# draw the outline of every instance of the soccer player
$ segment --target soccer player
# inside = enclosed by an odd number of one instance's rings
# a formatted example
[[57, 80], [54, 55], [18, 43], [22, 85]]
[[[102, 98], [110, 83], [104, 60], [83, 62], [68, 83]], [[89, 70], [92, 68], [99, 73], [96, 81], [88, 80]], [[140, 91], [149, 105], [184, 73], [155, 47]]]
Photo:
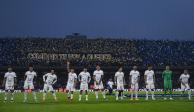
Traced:
[[78, 79], [80, 83], [80, 91], [79, 100], [80, 102], [82, 97], [83, 91], [85, 91], [85, 97], [87, 102], [88, 100], [88, 84], [91, 80], [91, 77], [89, 72], [87, 72], [87, 68], [84, 68], [82, 72], [78, 75]]
[[27, 96], [28, 90], [31, 90], [33, 93], [34, 99], [36, 103], [37, 101], [36, 92], [34, 90], [34, 86], [33, 82], [35, 78], [36, 76], [37, 78], [37, 75], [35, 71], [34, 71], [32, 66], [30, 66], [29, 69], [30, 70], [26, 72], [24, 78], [25, 79], [24, 86], [24, 102], [27, 102]]
[[44, 75], [43, 76], [44, 85], [43, 92], [44, 90], [43, 95], [43, 101], [45, 101], [46, 94], [48, 91], [52, 93], [53, 96], [55, 101], [57, 101], [57, 99], [54, 89], [53, 90], [53, 86], [57, 81], [57, 77], [53, 69], [52, 68], [51, 72]]
[[129, 78], [130, 83], [131, 87], [131, 99], [129, 100], [133, 100], [133, 94], [135, 94], [135, 100], [139, 100], [138, 97], [138, 92], [139, 86], [138, 85], [140, 74], [138, 70], [137, 72], [137, 66], [133, 66], [133, 70], [130, 71]]
[[170, 66], [168, 65], [167, 64], [166, 69], [164, 72], [163, 70], [162, 77], [164, 81], [164, 97], [165, 95], [164, 100], [167, 100], [166, 95], [167, 97], [167, 92], [171, 93], [170, 94], [170, 98], [168, 99], [173, 100], [172, 95], [172, 71], [170, 70]]
[[155, 100], [154, 95], [154, 91], [155, 87], [154, 82], [155, 84], [155, 75], [153, 69], [152, 71], [152, 66], [150, 66], [152, 65], [148, 66], [148, 70], [146, 70], [144, 74], [144, 78], [146, 86], [146, 100], [148, 100], [148, 91], [150, 91], [152, 95], [152, 100]]
[[183, 75], [182, 73], [179, 79], [181, 83], [181, 90], [183, 95], [185, 91], [188, 91], [188, 99], [191, 100], [191, 92], [189, 84], [189, 80], [190, 76], [188, 72], [188, 70], [184, 70], [184, 71]]
[[110, 78], [107, 83], [107, 86], [109, 87], [107, 87], [109, 91], [109, 95], [112, 95], [114, 82], [113, 82], [111, 78]]
[[3, 86], [5, 86], [5, 91], [4, 102], [8, 101], [7, 100], [7, 96], [10, 92], [11, 93], [11, 97], [10, 101], [13, 102], [14, 102], [14, 87], [16, 84], [16, 73], [12, 71], [12, 69], [10, 66], [8, 69], [8, 72], [5, 73], [3, 82]]
[[122, 72], [122, 68], [121, 66], [115, 74], [114, 81], [115, 81], [115, 85], [117, 85], [116, 98], [117, 101], [119, 98], [119, 94], [122, 101], [123, 100], [123, 96], [124, 86], [124, 73]]
[[71, 63], [67, 62], [67, 67], [68, 75], [68, 79], [66, 89], [66, 93], [68, 94], [68, 98], [69, 100], [73, 100], [73, 92], [75, 91], [75, 87], [77, 82], [77, 76], [75, 72], [74, 74], [74, 70], [72, 67], [70, 70], [69, 66], [70, 64]]
[[98, 100], [98, 91], [101, 91], [104, 99], [106, 99], [105, 92], [102, 80], [103, 80], [103, 78], [104, 74], [102, 70], [101, 71], [99, 64], [98, 66], [97, 64], [96, 69], [93, 74], [94, 85], [94, 89], [96, 97], [96, 100]]

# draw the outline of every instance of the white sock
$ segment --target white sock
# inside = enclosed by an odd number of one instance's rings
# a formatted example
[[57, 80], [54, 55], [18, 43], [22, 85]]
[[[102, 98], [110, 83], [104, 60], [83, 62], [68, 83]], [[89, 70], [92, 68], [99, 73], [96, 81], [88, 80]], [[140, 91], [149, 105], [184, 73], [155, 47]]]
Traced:
[[54, 99], [57, 100], [57, 98], [55, 92], [53, 94]]
[[131, 93], [131, 99], [133, 99], [133, 90]]
[[106, 94], [105, 91], [102, 91], [103, 98], [105, 99], [106, 98]]
[[151, 91], [152, 95], [152, 99], [154, 99], [154, 91]]
[[135, 91], [135, 98], [138, 98], [138, 93], [139, 92]]
[[116, 99], [118, 99], [119, 92], [117, 90], [116, 95]]
[[15, 92], [11, 93], [11, 99], [13, 102], [14, 98], [14, 93]]
[[121, 92], [121, 99], [123, 99], [123, 92]]
[[24, 99], [26, 102], [27, 98], [27, 92], [24, 92]]
[[146, 89], [146, 99], [148, 99], [148, 91]]
[[191, 99], [191, 90], [188, 90], [188, 98]]
[[88, 95], [85, 95], [86, 99], [87, 101], [88, 99]]
[[7, 94], [9, 93], [5, 92], [4, 100], [7, 101]]
[[44, 91], [43, 96], [43, 100], [45, 100], [46, 94]]
[[68, 99], [70, 96], [70, 92], [68, 92], [67, 95]]
[[95, 91], [96, 99], [98, 99], [98, 91]]
[[80, 101], [82, 97], [82, 96], [80, 93], [79, 98]]
[[36, 93], [37, 92], [33, 92], [33, 96], [35, 101], [37, 100]]
[[12, 95], [11, 100], [12, 102], [14, 99]]
[[70, 97], [70, 99], [73, 99], [73, 94], [71, 94]]

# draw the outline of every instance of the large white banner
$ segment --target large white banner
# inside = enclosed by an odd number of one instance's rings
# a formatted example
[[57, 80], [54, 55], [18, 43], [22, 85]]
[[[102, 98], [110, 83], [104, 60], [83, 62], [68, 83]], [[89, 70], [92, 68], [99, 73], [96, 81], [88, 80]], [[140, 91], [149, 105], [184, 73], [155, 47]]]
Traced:
[[73, 60], [76, 59], [85, 60], [83, 59], [92, 60], [111, 60], [112, 57], [111, 54], [63, 54], [47, 53], [28, 53], [27, 56], [28, 59], [39, 60], [65, 60], [69, 59]]

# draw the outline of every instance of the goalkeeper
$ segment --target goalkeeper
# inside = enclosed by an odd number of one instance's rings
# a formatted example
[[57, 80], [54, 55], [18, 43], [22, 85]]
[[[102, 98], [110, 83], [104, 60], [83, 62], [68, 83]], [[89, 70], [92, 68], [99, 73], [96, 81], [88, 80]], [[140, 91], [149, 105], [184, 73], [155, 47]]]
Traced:
[[170, 69], [170, 65], [169, 67], [167, 64], [166, 69], [164, 72], [163, 70], [162, 77], [164, 80], [164, 100], [167, 100], [166, 95], [167, 97], [167, 92], [170, 93], [170, 100], [173, 100], [172, 95], [172, 71]]

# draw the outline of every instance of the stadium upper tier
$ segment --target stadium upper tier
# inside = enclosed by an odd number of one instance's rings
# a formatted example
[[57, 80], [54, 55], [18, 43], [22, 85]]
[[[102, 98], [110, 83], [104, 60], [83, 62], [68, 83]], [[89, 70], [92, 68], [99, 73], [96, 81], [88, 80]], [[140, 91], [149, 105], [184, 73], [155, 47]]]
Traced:
[[131, 66], [135, 64], [141, 66], [145, 66], [148, 64], [152, 64], [157, 67], [165, 66], [163, 65], [168, 64], [172, 66], [191, 66], [194, 62], [194, 41], [180, 41], [158, 40], [136, 40], [114, 39], [82, 39], [48, 38], [0, 38], [0, 65], [3, 66], [11, 65], [20, 66], [25, 66], [30, 64], [42, 66], [61, 66], [66, 64], [64, 60], [71, 60], [71, 62], [74, 66], [91, 65], [98, 63], [105, 66], [108, 65], [122, 65]]

